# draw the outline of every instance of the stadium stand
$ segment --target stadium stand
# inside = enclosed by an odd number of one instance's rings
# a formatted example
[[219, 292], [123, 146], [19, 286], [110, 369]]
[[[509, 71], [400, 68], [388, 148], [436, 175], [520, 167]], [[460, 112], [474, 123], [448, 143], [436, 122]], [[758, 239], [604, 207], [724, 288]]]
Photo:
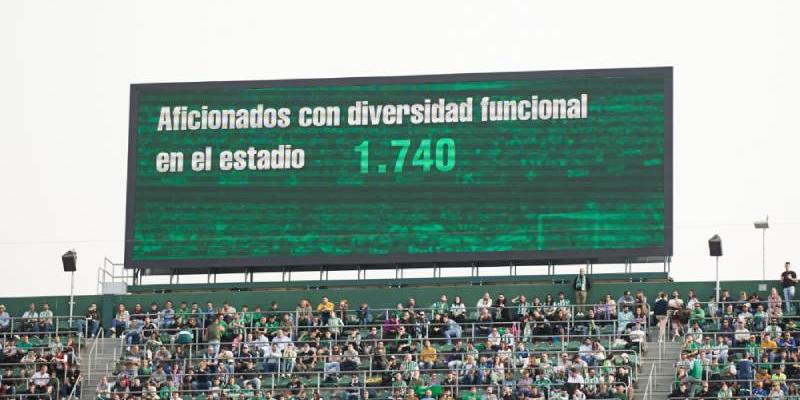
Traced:
[[[644, 397], [679, 398], [793, 397], [800, 369], [797, 321], [776, 288], [762, 300], [754, 283], [735, 300], [726, 289], [720, 301], [702, 301], [692, 289], [682, 296], [685, 284], [653, 283], [641, 291], [630, 284], [614, 286], [618, 292], [593, 291], [594, 304], [572, 305], [572, 294], [522, 289], [508, 296], [479, 287], [461, 286], [462, 296], [427, 290], [427, 298], [409, 297], [392, 307], [369, 304], [375, 297], [328, 297], [323, 290], [303, 291], [294, 307], [282, 307], [267, 291], [256, 295], [264, 305], [245, 306], [243, 294], [224, 293], [231, 301], [196, 301], [201, 295], [190, 293], [109, 297], [119, 302], [102, 307], [90, 302], [72, 325], [61, 316], [41, 317], [42, 304], [0, 313], [3, 351], [2, 397], [22, 398], [147, 399], [558, 399], [609, 399], [632, 400]], [[660, 378], [655, 359], [666, 357], [670, 370]], [[674, 287], [647, 299], [647, 290]], [[656, 390], [658, 380], [669, 380]], [[139, 300], [160, 298], [161, 302]]]

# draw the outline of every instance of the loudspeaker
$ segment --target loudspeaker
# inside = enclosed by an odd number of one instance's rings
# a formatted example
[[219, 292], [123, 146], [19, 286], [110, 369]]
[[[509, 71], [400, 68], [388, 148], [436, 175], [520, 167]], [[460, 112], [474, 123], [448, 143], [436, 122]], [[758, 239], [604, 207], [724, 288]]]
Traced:
[[73, 250], [71, 250], [62, 255], [62, 260], [63, 268], [65, 272], [76, 272], [77, 253]]
[[708, 241], [710, 256], [717, 257], [723, 255], [721, 238], [716, 234], [711, 238]]

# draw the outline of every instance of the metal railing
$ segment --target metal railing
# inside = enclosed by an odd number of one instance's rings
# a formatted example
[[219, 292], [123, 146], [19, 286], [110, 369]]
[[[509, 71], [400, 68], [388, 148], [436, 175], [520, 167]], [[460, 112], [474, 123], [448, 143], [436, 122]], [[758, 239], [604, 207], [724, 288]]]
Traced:
[[[309, 389], [322, 395], [328, 392], [332, 394], [349, 392], [357, 396], [364, 391], [379, 392], [392, 392], [399, 388], [403, 390], [435, 390], [443, 392], [448, 389], [454, 395], [474, 387], [484, 391], [491, 387], [499, 395], [505, 386], [517, 392], [519, 386], [537, 386], [550, 393], [568, 388], [569, 382], [520, 384], [518, 379], [508, 380], [494, 372], [490, 373], [488, 381], [467, 379], [462, 375], [451, 381], [444, 379], [437, 385], [431, 385], [427, 382], [420, 380], [418, 385], [407, 385], [406, 380], [415, 383], [418, 379], [417, 374], [413, 372], [405, 375], [402, 371], [390, 370], [382, 370], [371, 373], [364, 371], [341, 371], [337, 372], [329, 371], [295, 372], [292, 378], [297, 378], [304, 391]], [[174, 373], [175, 378], [156, 383], [159, 385], [172, 385], [171, 389], [182, 394], [209, 393], [222, 393], [225, 389], [226, 384], [232, 377], [241, 391], [260, 392], [265, 394], [275, 394], [278, 389], [280, 392], [293, 390], [286, 385], [292, 380], [275, 373], [226, 373], [224, 379], [209, 379], [193, 384], [190, 389], [179, 387], [175, 382], [180, 381], [184, 372]], [[425, 371], [446, 376], [450, 369], [431, 369]], [[598, 382], [590, 385], [604, 386], [617, 386], [612, 382]], [[629, 380], [621, 385], [625, 391], [630, 390], [633, 382]], [[402, 384], [394, 377], [401, 375]], [[353, 381], [353, 375], [358, 379]], [[114, 385], [109, 382], [109, 387]]]
[[87, 353], [86, 368], [87, 381], [91, 382], [94, 369], [97, 365], [98, 355], [103, 349], [98, 348], [104, 346], [104, 332], [101, 328], [98, 332], [96, 337], [93, 341], [91, 347]]
[[80, 396], [80, 394], [78, 391], [81, 387], [83, 379], [83, 375], [81, 372], [78, 377], [69, 394], [67, 397], [68, 399], [73, 400], [77, 398], [76, 395]]

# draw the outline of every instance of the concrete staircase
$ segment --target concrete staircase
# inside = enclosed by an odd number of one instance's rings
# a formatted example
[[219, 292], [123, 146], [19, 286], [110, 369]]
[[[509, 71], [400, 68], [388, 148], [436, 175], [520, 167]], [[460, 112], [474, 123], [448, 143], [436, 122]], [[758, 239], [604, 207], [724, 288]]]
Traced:
[[[648, 352], [642, 355], [641, 370], [638, 382], [638, 388], [635, 393], [636, 400], [649, 400], [653, 399], [660, 400], [666, 399], [671, 391], [674, 380], [675, 373], [674, 364], [678, 360], [681, 348], [681, 342], [664, 342], [659, 350], [658, 335], [657, 329], [653, 334], [647, 336], [654, 341], [648, 341]], [[652, 379], [649, 378], [652, 372]]]
[[95, 391], [98, 383], [102, 376], [106, 376], [113, 371], [119, 356], [119, 352], [121, 348], [121, 339], [117, 338], [102, 338], [88, 339], [87, 344], [80, 352], [80, 356], [83, 378], [81, 394], [80, 398], [88, 400], [96, 399]]

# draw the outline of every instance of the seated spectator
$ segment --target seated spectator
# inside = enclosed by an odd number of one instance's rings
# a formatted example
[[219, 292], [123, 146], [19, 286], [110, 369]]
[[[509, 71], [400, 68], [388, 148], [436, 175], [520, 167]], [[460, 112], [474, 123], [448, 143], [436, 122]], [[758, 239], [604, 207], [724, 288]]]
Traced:
[[357, 317], [359, 325], [369, 325], [372, 323], [373, 319], [369, 306], [366, 302], [361, 303], [357, 312]]
[[476, 311], [479, 315], [485, 310], [491, 314], [492, 303], [492, 299], [489, 293], [485, 292], [481, 298], [476, 302]]
[[39, 313], [37, 312], [35, 303], [32, 303], [29, 305], [29, 309], [22, 314], [23, 330], [24, 332], [35, 333], [39, 333]]
[[35, 393], [40, 394], [48, 394], [52, 392], [51, 381], [51, 377], [48, 371], [48, 365], [41, 365], [37, 371], [31, 377], [30, 381], [35, 387]]
[[334, 304], [330, 302], [328, 296], [323, 296], [321, 301], [317, 307], [317, 312], [321, 315], [322, 323], [327, 326], [329, 318], [333, 315], [334, 309]]
[[396, 315], [392, 314], [389, 318], [384, 321], [383, 326], [383, 332], [385, 336], [392, 336], [396, 335], [400, 327], [400, 324]]
[[461, 296], [455, 296], [454, 301], [449, 308], [449, 317], [458, 323], [463, 323], [467, 318], [467, 314], [466, 307], [462, 300]]
[[129, 312], [125, 308], [125, 304], [120, 303], [117, 308], [114, 319], [112, 320], [111, 329], [112, 337], [120, 336], [128, 329], [130, 320], [130, 316]]
[[436, 348], [432, 346], [430, 340], [425, 340], [419, 356], [419, 363], [420, 369], [424, 370], [428, 370], [432, 369], [436, 366], [438, 357]]
[[361, 363], [360, 357], [358, 352], [352, 344], [348, 344], [346, 350], [342, 353], [341, 370], [348, 371], [352, 371], [357, 370]]
[[327, 323], [328, 327], [328, 331], [332, 334], [334, 338], [338, 338], [341, 334], [344, 327], [344, 321], [340, 317], [338, 313], [335, 313], [330, 316]]
[[92, 338], [96, 337], [101, 325], [96, 303], [91, 303], [84, 314], [84, 319], [77, 318], [76, 323], [76, 329], [79, 335], [85, 335]]
[[158, 328], [164, 330], [169, 330], [175, 327], [176, 322], [176, 318], [173, 301], [166, 301], [164, 309], [159, 312], [157, 317], [158, 321]]
[[493, 324], [493, 319], [489, 311], [489, 308], [485, 307], [480, 310], [478, 318], [475, 324], [475, 335], [478, 336], [487, 337], [491, 332]]
[[626, 331], [628, 328], [628, 324], [633, 323], [633, 314], [630, 310], [629, 306], [623, 305], [621, 310], [618, 316], [618, 322], [617, 331], [621, 333]]

